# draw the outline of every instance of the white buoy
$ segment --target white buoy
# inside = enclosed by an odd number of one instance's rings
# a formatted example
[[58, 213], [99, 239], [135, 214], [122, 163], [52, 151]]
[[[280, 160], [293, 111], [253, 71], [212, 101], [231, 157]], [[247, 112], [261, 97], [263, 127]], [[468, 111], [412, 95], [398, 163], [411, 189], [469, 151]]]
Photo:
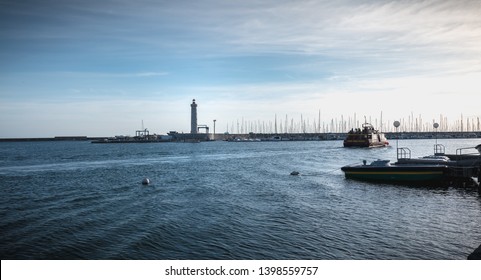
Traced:
[[149, 185], [150, 184], [150, 180], [148, 178], [144, 178], [142, 181], [142, 184], [145, 185]]

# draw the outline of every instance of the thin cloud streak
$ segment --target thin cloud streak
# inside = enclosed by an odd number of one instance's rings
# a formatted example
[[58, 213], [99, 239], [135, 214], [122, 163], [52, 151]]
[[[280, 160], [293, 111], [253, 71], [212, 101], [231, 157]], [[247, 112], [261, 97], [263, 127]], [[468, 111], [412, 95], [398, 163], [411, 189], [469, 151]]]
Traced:
[[[462, 3], [458, 1], [434, 2], [404, 1], [397, 2], [358, 4], [347, 3], [348, 5], [330, 6], [322, 2], [310, 2], [310, 5], [297, 5], [298, 2], [283, 6], [261, 16], [261, 12], [250, 19], [246, 17], [244, 25], [229, 26], [229, 30], [234, 30], [232, 45], [243, 45], [242, 51], [266, 51], [291, 52], [315, 55], [319, 54], [337, 57], [349, 57], [355, 61], [359, 59], [370, 59], [374, 61], [387, 61], [401, 67], [405, 67], [415, 61], [426, 61], [431, 65], [430, 70], [437, 68], [439, 60], [456, 60], [461, 68], [472, 62], [473, 57], [481, 57], [480, 37], [481, 33], [481, 3], [473, 1]], [[282, 19], [295, 19], [293, 23]]]

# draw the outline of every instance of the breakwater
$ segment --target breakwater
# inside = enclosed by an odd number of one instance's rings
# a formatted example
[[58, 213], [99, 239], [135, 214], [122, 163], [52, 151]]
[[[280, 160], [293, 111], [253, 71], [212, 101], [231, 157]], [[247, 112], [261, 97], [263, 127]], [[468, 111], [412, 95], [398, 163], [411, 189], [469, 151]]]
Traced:
[[[226, 133], [221, 134], [215, 134], [215, 140], [233, 140], [240, 139], [245, 140], [252, 139], [271, 140], [275, 141], [279, 140], [284, 141], [310, 141], [333, 140], [343, 140], [347, 135], [347, 133], [266, 133], [233, 134]], [[481, 138], [481, 131], [475, 132], [440, 132], [436, 133], [432, 132], [405, 132], [393, 133], [389, 132], [385, 133], [388, 139], [456, 139], [477, 138]], [[0, 138], [0, 142], [15, 142], [38, 141], [90, 141], [106, 139], [110, 137], [68, 136], [54, 136], [56, 137], [32, 138]], [[214, 139], [214, 135], [210, 134], [208, 138], [210, 139]], [[176, 141], [174, 138], [172, 141]]]
[[56, 136], [54, 137], [45, 137], [25, 138], [0, 138], [0, 142], [29, 142], [48, 141], [89, 141], [101, 139], [106, 138], [104, 137], [97, 137], [77, 136]]
[[[221, 134], [215, 135], [215, 140], [237, 140], [235, 139], [245, 140], [254, 139], [278, 141], [316, 141], [325, 140], [341, 140], [346, 139], [347, 133], [278, 133], [280, 134], [270, 133], [266, 134], [260, 133], [250, 133], [248, 134]], [[477, 132], [440, 132], [436, 133], [430, 132], [407, 132], [391, 133], [389, 132], [385, 133], [388, 139], [454, 139], [477, 138], [481, 138], [481, 131]]]

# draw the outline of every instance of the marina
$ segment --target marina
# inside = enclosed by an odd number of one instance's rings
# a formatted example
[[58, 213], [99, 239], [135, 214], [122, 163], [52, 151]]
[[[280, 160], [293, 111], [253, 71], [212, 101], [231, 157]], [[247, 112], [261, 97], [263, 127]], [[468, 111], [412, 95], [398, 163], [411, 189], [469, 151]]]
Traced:
[[[142, 120], [142, 130], [135, 130], [135, 136], [121, 135], [111, 137], [63, 136], [58, 136], [51, 138], [0, 138], [0, 142], [59, 141], [89, 141], [95, 144], [154, 143], [177, 142], [197, 143], [207, 141], [249, 142], [268, 141], [319, 141], [344, 140], [343, 147], [383, 147], [389, 145], [388, 139], [450, 139], [481, 138], [480, 122], [475, 126], [472, 119], [468, 129], [464, 131], [464, 125], [454, 131], [438, 131], [437, 129], [429, 131], [424, 125], [422, 129], [412, 127], [412, 123], [408, 123], [410, 126], [409, 130], [404, 129], [396, 132], [385, 132], [375, 129], [373, 125], [365, 120], [361, 128], [352, 129], [348, 132], [339, 132], [339, 128], [344, 128], [348, 125], [357, 123], [354, 115], [353, 121], [344, 121], [341, 116], [341, 122], [335, 125], [332, 120], [330, 128], [325, 126], [321, 129], [319, 116], [318, 123], [309, 131], [308, 126], [302, 118], [298, 129], [294, 129], [293, 119], [291, 122], [291, 129], [287, 129], [287, 115], [284, 127], [279, 122], [279, 131], [277, 127], [277, 115], [273, 126], [266, 130], [265, 124], [261, 125], [245, 124], [243, 120], [239, 131], [239, 122], [237, 133], [229, 133], [227, 129], [224, 133], [216, 133], [215, 125], [217, 120], [213, 120], [213, 130], [212, 134], [209, 126], [204, 124], [198, 124], [197, 104], [194, 98], [191, 104], [191, 120], [189, 133], [170, 131], [166, 134], [150, 134], [149, 130], [145, 128]], [[447, 130], [446, 119], [441, 126]], [[245, 132], [245, 127], [249, 127], [250, 132]], [[380, 126], [384, 127], [381, 120]]]
[[[369, 123], [345, 133], [281, 133], [215, 134], [215, 123], [212, 134], [209, 126], [197, 123], [197, 103], [193, 100], [191, 106], [191, 129], [189, 133], [170, 131], [165, 135], [153, 134], [143, 125], [133, 136], [95, 137], [78, 136], [32, 139], [0, 139], [0, 151], [5, 158], [0, 163], [0, 184], [6, 195], [0, 199], [1, 210], [5, 215], [1, 222], [0, 253], [3, 259], [458, 259], [477, 258], [472, 252], [480, 243], [466, 236], [479, 236], [481, 147], [476, 133], [445, 133], [441, 144], [437, 144], [440, 134], [396, 132], [391, 134], [378, 131]], [[445, 145], [457, 152], [445, 153]], [[429, 153], [435, 138], [436, 143], [433, 154]], [[387, 142], [396, 140], [396, 149]], [[444, 214], [447, 210], [453, 216], [447, 219]], [[405, 147], [397, 147], [400, 139]], [[391, 164], [394, 155], [398, 161]]]
[[[403, 279], [430, 278], [440, 279], [475, 278], [477, 263], [453, 260], [481, 260], [481, 114], [480, 108], [481, 1], [372, 1], [216, 1], [22, 1], [6, 0], [1, 3], [0, 150], [0, 254], [4, 267], [1, 280], [41, 278], [64, 280], [74, 273], [76, 278], [155, 279], [187, 278], [226, 279], [290, 278], [381, 279], [392, 277]], [[336, 262], [330, 260], [386, 260], [390, 262]], [[430, 260], [426, 262], [407, 262], [403, 260]]]
[[[250, 134], [221, 134], [209, 135], [209, 139], [213, 139], [216, 141], [227, 141], [231, 139], [255, 140], [256, 139], [270, 139], [277, 137], [284, 141], [329, 141], [342, 140], [347, 137], [347, 133], [289, 133], [285, 134], [267, 133], [254, 133]], [[439, 133], [427, 132], [423, 133], [417, 132], [402, 132], [398, 133], [385, 133], [387, 139], [409, 139], [413, 140], [420, 139], [472, 139], [481, 138], [481, 132], [449, 132]], [[57, 142], [68, 141], [96, 141], [117, 137], [99, 136], [62, 136], [60, 137], [26, 138], [0, 138], [0, 142], [44, 142], [53, 141]], [[170, 132], [165, 135], [161, 135], [164, 137], [168, 136]], [[186, 135], [184, 134], [173, 131], [181, 135]]]

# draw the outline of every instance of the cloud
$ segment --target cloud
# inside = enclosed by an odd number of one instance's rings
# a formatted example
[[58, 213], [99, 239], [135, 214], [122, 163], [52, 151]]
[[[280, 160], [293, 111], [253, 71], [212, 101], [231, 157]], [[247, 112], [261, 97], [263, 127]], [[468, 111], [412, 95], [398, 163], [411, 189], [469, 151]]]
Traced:
[[169, 74], [166, 72], [142, 72], [140, 73], [135, 73], [134, 76], [141, 77], [147, 77], [164, 76]]
[[[275, 54], [292, 54], [302, 56], [320, 56], [351, 61], [355, 64], [391, 63], [403, 68], [419, 61], [427, 61], [422, 66], [431, 70], [441, 66], [439, 57], [457, 62], [459, 68], [473, 62], [473, 57], [481, 57], [480, 37], [481, 33], [481, 2], [476, 1], [263, 1], [210, 1], [183, 3], [136, 1], [110, 1], [78, 3], [72, 2], [41, 5], [17, 6], [16, 13], [24, 16], [26, 20], [6, 33], [10, 36], [22, 36], [26, 38], [61, 38], [60, 46], [69, 42], [78, 42], [87, 51], [129, 57], [160, 57], [158, 52], [195, 57], [212, 57]], [[87, 44], [92, 40], [97, 44]], [[39, 22], [32, 22], [36, 17]]]

